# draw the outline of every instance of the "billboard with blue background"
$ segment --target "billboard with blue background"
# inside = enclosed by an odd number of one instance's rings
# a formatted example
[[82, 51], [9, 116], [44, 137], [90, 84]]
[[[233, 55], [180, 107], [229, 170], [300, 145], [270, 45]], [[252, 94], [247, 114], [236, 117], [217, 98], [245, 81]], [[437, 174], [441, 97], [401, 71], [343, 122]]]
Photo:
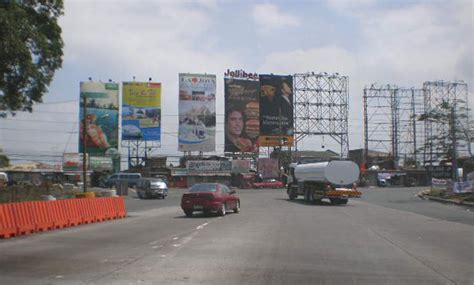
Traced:
[[122, 91], [123, 95], [122, 106], [122, 140], [133, 140], [156, 141], [161, 141], [161, 83], [143, 82], [123, 82], [123, 87]]

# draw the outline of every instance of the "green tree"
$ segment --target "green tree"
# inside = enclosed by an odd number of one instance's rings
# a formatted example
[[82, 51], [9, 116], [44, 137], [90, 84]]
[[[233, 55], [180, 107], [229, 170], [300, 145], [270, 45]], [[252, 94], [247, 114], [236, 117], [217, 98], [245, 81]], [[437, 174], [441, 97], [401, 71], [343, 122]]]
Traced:
[[0, 112], [5, 116], [9, 113], [14, 114], [14, 111], [32, 111], [33, 103], [42, 102], [42, 97], [52, 80], [55, 71], [62, 66], [63, 42], [61, 35], [61, 29], [58, 23], [58, 17], [63, 14], [63, 0], [42, 0], [38, 1], [28, 0], [0, 0], [0, 108]]
[[[464, 144], [469, 143], [470, 139], [469, 130], [459, 122], [466, 121], [467, 117], [465, 108], [456, 106], [455, 102], [450, 102], [444, 99], [437, 107], [419, 116], [418, 120], [430, 122], [433, 126], [446, 126], [444, 127], [439, 127], [439, 131], [430, 137], [426, 137], [424, 148], [433, 151], [433, 153], [439, 154], [439, 158], [447, 162], [452, 162], [452, 166], [456, 166], [457, 158], [457, 148], [466, 146]], [[458, 99], [457, 103], [465, 103]]]
[[8, 167], [10, 162], [9, 158], [6, 155], [0, 154], [0, 167]]

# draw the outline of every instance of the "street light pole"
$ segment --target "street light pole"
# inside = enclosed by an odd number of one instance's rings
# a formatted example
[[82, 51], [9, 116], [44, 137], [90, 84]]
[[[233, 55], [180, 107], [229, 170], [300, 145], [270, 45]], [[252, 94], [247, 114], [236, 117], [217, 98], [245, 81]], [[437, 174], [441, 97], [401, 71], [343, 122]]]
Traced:
[[87, 113], [87, 108], [86, 106], [87, 102], [87, 98], [86, 94], [82, 94], [84, 95], [83, 100], [83, 128], [82, 132], [83, 134], [82, 138], [83, 148], [83, 193], [87, 192], [87, 142], [87, 138], [86, 140], [87, 134], [87, 121], [86, 117]]

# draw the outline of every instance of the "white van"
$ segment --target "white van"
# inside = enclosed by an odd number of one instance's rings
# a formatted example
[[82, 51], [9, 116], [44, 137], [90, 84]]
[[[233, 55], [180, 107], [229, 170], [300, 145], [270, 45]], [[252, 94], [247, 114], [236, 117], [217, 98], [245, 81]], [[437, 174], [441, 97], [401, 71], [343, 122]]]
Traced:
[[108, 178], [107, 183], [107, 187], [111, 187], [117, 183], [126, 182], [128, 183], [128, 187], [135, 187], [140, 179], [141, 179], [141, 174], [139, 173], [115, 173]]

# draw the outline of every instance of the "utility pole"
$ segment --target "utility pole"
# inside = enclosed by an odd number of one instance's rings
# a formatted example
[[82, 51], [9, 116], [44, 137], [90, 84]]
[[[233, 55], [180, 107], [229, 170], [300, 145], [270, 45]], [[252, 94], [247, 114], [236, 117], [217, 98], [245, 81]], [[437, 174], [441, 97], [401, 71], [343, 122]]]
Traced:
[[456, 128], [455, 109], [455, 105], [451, 107], [451, 125], [452, 145], [453, 143], [452, 150], [452, 173], [453, 181], [456, 182], [458, 181], [457, 160], [457, 150], [456, 143], [457, 145], [456, 134]]
[[279, 145], [278, 164], [278, 176], [280, 180], [281, 178], [281, 167], [282, 145], [282, 130], [281, 113], [281, 107], [279, 107], [279, 135], [278, 139]]
[[83, 97], [83, 131], [82, 129], [83, 137], [83, 193], [87, 192], [87, 121], [86, 117], [87, 113], [87, 105], [86, 107], [87, 101], [87, 96], [84, 92]]
[[418, 164], [417, 155], [418, 154], [417, 149], [417, 145], [416, 126], [416, 118], [415, 99], [415, 95], [413, 87], [411, 90], [411, 111], [412, 115], [413, 133], [413, 154], [414, 158], [415, 168], [418, 168]]

